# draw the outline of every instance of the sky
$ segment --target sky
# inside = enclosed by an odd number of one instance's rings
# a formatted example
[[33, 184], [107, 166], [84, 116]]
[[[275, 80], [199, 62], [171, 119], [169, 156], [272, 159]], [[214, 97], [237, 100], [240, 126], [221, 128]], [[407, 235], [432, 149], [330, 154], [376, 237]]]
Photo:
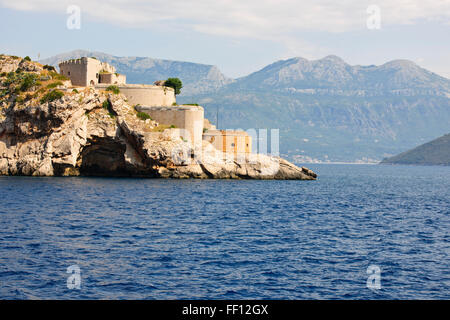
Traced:
[[227, 76], [235, 78], [244, 76], [278, 60], [299, 57], [310, 59], [319, 59], [329, 55], [336, 55], [353, 65], [379, 65], [394, 59], [408, 59], [437, 74], [450, 78], [450, 0], [339, 0], [317, 0], [305, 1], [283, 0], [184, 0], [161, 1], [145, 0], [31, 0], [0, 0], [0, 53], [43, 59], [61, 53], [77, 49], [99, 51], [118, 56], [141, 56], [216, 65]]

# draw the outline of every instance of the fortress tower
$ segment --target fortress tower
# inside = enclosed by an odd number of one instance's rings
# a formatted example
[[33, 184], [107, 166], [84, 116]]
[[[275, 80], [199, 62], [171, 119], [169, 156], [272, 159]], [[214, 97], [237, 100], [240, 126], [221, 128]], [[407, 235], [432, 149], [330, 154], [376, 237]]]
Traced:
[[94, 58], [83, 57], [79, 59], [74, 59], [62, 62], [59, 64], [60, 72], [63, 75], [71, 79], [72, 85], [77, 86], [95, 86], [99, 84], [115, 84], [117, 85], [126, 83], [126, 76], [121, 74], [116, 73], [116, 68], [105, 62], [102, 62]]

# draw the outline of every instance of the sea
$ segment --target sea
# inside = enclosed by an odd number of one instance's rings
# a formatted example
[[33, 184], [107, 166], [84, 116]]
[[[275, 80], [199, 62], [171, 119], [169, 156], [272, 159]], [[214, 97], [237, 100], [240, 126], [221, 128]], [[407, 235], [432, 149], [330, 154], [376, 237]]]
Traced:
[[0, 177], [0, 299], [290, 299], [450, 299], [450, 167], [325, 164], [306, 165], [318, 174], [317, 181], [194, 180], [176, 180], [129, 178], [61, 177]]

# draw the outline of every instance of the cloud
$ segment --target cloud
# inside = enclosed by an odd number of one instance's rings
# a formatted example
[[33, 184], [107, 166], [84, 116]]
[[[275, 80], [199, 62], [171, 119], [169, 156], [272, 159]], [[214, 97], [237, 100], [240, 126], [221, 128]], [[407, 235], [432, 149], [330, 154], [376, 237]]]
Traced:
[[300, 1], [288, 0], [190, 0], [153, 1], [135, 0], [80, 0], [76, 1], [56, 0], [0, 0], [0, 5], [11, 9], [33, 11], [56, 12], [64, 14], [68, 5], [75, 4], [80, 6], [83, 17], [128, 27], [142, 28], [164, 26], [175, 30], [179, 29], [234, 38], [251, 38], [272, 40], [278, 37], [301, 32], [315, 31], [324, 32], [342, 32], [365, 29], [368, 15], [366, 10], [369, 5], [376, 5], [381, 8], [381, 26], [412, 24], [422, 21], [430, 21], [447, 24], [450, 20], [450, 0], [380, 0], [376, 1], [344, 0], [339, 1], [331, 0]]

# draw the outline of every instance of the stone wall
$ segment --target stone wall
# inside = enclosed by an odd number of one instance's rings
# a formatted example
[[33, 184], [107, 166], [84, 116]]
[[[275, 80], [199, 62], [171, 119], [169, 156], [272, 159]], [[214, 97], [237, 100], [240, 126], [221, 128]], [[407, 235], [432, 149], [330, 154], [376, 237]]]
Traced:
[[[152, 85], [130, 84], [125, 85], [119, 85], [120, 92], [126, 96], [130, 105], [153, 106], [172, 106], [176, 101], [174, 90], [173, 88]], [[100, 84], [96, 87], [103, 88], [108, 86]]]
[[182, 129], [180, 133], [183, 139], [189, 140], [196, 145], [202, 144], [204, 113], [204, 109], [199, 106], [183, 106], [161, 107], [136, 106], [136, 110], [149, 114], [151, 118], [161, 124], [167, 125]]
[[115, 84], [117, 85], [122, 84], [126, 84], [126, 76], [122, 74], [110, 73], [100, 73], [99, 82], [102, 84]]

